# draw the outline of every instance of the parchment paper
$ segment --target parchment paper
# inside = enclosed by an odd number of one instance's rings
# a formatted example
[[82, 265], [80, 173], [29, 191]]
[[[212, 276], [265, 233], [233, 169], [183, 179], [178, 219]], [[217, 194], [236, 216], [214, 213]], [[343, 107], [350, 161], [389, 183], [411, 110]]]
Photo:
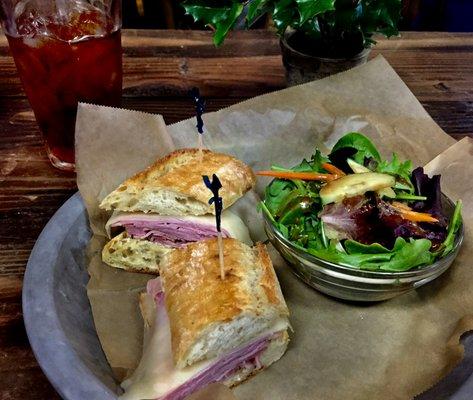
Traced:
[[[473, 171], [471, 140], [456, 143], [438, 127], [384, 59], [379, 57], [365, 65], [329, 78], [252, 99], [204, 117], [207, 129], [204, 139], [208, 148], [236, 155], [256, 169], [267, 168], [273, 163], [290, 166], [312, 153], [315, 146], [331, 146], [345, 132], [358, 130], [370, 136], [385, 157], [395, 150], [401, 157], [411, 159], [415, 165], [423, 165], [442, 153], [429, 167], [444, 174], [443, 189], [455, 199], [462, 196], [465, 203], [464, 218], [467, 228], [465, 244], [452, 269], [440, 279], [413, 293], [376, 305], [359, 305], [338, 301], [320, 294], [297, 280], [272, 248], [271, 253], [290, 311], [294, 332], [288, 352], [280, 361], [235, 390], [238, 399], [385, 399], [408, 399], [428, 388], [442, 377], [462, 358], [459, 335], [473, 326], [473, 290], [468, 290], [473, 274], [466, 257], [471, 252], [471, 208], [469, 201], [472, 191], [471, 178]], [[115, 270], [101, 263], [99, 255], [104, 241], [103, 230], [104, 217], [97, 209], [98, 202], [124, 179], [169, 151], [173, 142], [176, 147], [195, 146], [197, 141], [193, 119], [168, 127], [168, 135], [159, 116], [95, 106], [80, 105], [76, 129], [78, 184], [87, 206], [95, 235], [88, 250], [91, 256], [88, 293], [98, 334], [108, 359], [119, 380], [135, 367], [141, 355], [142, 323], [136, 304], [137, 296], [149, 276]], [[264, 240], [261, 217], [255, 211], [258, 194], [250, 193], [236, 204], [235, 209], [249, 225], [254, 240]], [[260, 193], [267, 181], [261, 179], [256, 190]]]

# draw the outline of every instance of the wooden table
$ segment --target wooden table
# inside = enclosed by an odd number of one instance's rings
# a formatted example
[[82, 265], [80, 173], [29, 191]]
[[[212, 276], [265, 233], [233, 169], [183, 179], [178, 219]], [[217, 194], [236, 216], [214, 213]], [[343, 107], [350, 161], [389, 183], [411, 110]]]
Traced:
[[[22, 278], [28, 257], [38, 235], [51, 216], [76, 190], [75, 175], [58, 171], [51, 167], [43, 149], [41, 138], [32, 113], [21, 87], [13, 60], [9, 54], [6, 38], [0, 34], [0, 383], [0, 399], [55, 399], [59, 398], [39, 368], [29, 346], [22, 320], [21, 301]], [[209, 33], [193, 31], [125, 31], [123, 35], [124, 57], [124, 107], [162, 114], [168, 124], [192, 116], [193, 112], [186, 97], [189, 87], [198, 86], [207, 98], [207, 110], [213, 111], [257, 95], [285, 87], [284, 75], [277, 37], [268, 31], [237, 32], [218, 50], [212, 46]], [[473, 136], [473, 34], [417, 33], [404, 33], [402, 39], [380, 40], [372, 55], [383, 54], [440, 126], [448, 133], [458, 139], [466, 135]]]

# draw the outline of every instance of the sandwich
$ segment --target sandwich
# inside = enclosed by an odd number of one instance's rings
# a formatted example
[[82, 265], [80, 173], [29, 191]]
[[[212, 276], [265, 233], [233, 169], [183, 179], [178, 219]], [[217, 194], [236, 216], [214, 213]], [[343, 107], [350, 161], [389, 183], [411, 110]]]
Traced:
[[202, 176], [217, 173], [223, 186], [220, 192], [223, 202], [224, 210], [221, 217], [222, 236], [236, 238], [248, 244], [252, 243], [246, 226], [240, 218], [226, 209], [255, 185], [255, 177], [252, 170], [241, 161], [231, 156], [206, 150], [192, 149], [181, 149], [173, 152], [124, 182], [115, 190], [104, 198], [100, 205], [103, 210], [114, 211], [106, 226], [110, 240], [105, 246], [102, 253], [103, 261], [113, 267], [125, 269], [131, 271], [157, 273], [159, 260], [171, 249], [181, 247], [189, 243], [217, 236], [213, 215], [214, 207], [208, 203], [210, 192], [203, 183]]
[[120, 385], [124, 388], [123, 400], [155, 399], [160, 400], [179, 400], [213, 382], [221, 382], [230, 387], [239, 384], [249, 377], [261, 371], [283, 356], [288, 344], [289, 313], [270, 259], [265, 246], [260, 243], [251, 247], [235, 239], [225, 238], [223, 242], [226, 278], [221, 279], [220, 272], [218, 240], [212, 239], [193, 243], [164, 254], [159, 266], [161, 276], [148, 282], [146, 293], [141, 295], [140, 304], [145, 323], [145, 341], [141, 361], [132, 375]]

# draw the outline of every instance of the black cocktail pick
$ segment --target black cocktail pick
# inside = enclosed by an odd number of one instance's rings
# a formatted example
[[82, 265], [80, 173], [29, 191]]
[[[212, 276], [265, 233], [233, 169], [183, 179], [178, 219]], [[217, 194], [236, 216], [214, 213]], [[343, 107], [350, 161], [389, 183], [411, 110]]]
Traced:
[[205, 100], [200, 96], [200, 92], [198, 88], [195, 87], [189, 91], [189, 94], [193, 100], [195, 105], [195, 108], [197, 123], [196, 127], [199, 134], [199, 139], [198, 140], [200, 153], [202, 156], [203, 140], [202, 136], [204, 131], [204, 124], [202, 116], [205, 111]]
[[219, 190], [223, 187], [219, 179], [216, 174], [212, 174], [212, 182], [208, 176], [204, 175], [203, 180], [207, 188], [212, 192], [213, 196], [208, 200], [209, 205], [214, 204], [215, 209], [216, 223], [217, 234], [219, 250], [220, 269], [221, 279], [225, 279], [224, 258], [223, 246], [223, 242], [221, 230], [221, 215], [223, 208], [223, 202], [222, 197], [219, 196]]

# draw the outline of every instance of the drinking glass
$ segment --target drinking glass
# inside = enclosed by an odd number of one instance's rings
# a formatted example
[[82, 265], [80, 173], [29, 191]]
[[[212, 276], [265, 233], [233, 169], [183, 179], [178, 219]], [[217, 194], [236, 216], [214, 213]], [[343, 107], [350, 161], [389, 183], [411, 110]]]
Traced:
[[121, 101], [122, 81], [121, 20], [121, 0], [0, 0], [0, 19], [19, 73], [25, 91], [44, 139], [49, 159], [55, 167], [65, 170], [74, 170], [74, 130], [78, 101], [111, 106], [119, 106]]

